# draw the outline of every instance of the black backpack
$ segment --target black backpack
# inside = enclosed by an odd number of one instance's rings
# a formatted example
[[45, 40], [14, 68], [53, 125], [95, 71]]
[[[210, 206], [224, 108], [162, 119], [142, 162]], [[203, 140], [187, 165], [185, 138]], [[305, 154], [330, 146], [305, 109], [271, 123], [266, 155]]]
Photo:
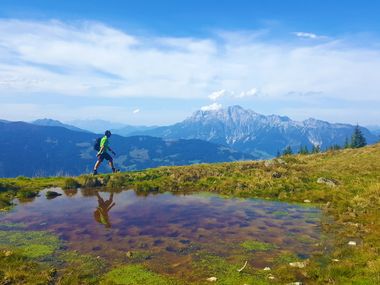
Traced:
[[93, 147], [95, 151], [99, 151], [100, 149], [100, 143], [102, 138], [101, 137], [96, 139]]

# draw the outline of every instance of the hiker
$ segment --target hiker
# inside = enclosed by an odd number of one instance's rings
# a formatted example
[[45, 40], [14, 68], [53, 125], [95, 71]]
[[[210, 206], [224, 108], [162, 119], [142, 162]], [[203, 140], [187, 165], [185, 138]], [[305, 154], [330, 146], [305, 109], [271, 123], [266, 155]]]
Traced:
[[96, 144], [99, 143], [99, 148], [100, 149], [96, 148], [95, 149], [99, 150], [97, 154], [98, 159], [94, 167], [93, 174], [93, 175], [97, 175], [98, 174], [97, 170], [100, 165], [105, 158], [109, 162], [109, 164], [112, 169], [113, 173], [118, 172], [115, 168], [113, 163], [113, 159], [109, 153], [107, 153], [107, 149], [108, 150], [113, 153], [114, 157], [116, 154], [109, 146], [109, 139], [111, 135], [111, 133], [108, 129], [106, 132], [105, 130], [105, 134], [100, 140], [100, 144], [97, 140]]
[[111, 193], [109, 199], [105, 201], [99, 194], [100, 193], [96, 192], [96, 195], [98, 199], [98, 206], [94, 213], [94, 217], [97, 222], [104, 225], [106, 228], [110, 228], [111, 226], [108, 213], [115, 204], [113, 201], [113, 193]]

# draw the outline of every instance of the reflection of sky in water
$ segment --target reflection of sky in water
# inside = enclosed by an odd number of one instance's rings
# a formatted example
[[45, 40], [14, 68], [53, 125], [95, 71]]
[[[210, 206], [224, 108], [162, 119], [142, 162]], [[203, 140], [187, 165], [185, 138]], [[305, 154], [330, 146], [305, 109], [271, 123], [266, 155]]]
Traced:
[[115, 260], [128, 250], [148, 250], [159, 254], [177, 254], [181, 250], [195, 244], [196, 248], [224, 256], [238, 254], [243, 250], [239, 245], [243, 241], [254, 240], [273, 244], [277, 246], [277, 251], [293, 252], [306, 257], [313, 249], [312, 245], [318, 242], [320, 233], [319, 220], [319, 210], [315, 208], [305, 207], [284, 203], [261, 200], [233, 198], [228, 199], [207, 193], [188, 195], [175, 195], [168, 193], [144, 196], [137, 196], [132, 190], [116, 193], [100, 192], [98, 198], [95, 189], [61, 196], [48, 201], [43, 193], [32, 202], [20, 204], [7, 214], [1, 217], [2, 222], [23, 223], [27, 225], [27, 229], [47, 230], [56, 233], [67, 242], [68, 247], [88, 253], [95, 253]]

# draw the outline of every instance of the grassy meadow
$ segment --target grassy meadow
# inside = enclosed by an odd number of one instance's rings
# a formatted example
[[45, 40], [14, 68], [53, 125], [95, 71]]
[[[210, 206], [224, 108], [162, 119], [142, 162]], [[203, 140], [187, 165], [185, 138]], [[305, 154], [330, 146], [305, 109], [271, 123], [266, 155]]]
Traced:
[[[209, 268], [218, 273], [216, 284], [287, 284], [299, 281], [305, 284], [380, 284], [380, 143], [357, 149], [347, 149], [309, 155], [290, 155], [266, 161], [251, 161], [228, 163], [195, 165], [178, 167], [163, 167], [141, 171], [94, 176], [34, 178], [20, 177], [9, 179], [0, 179], [0, 208], [4, 211], [11, 209], [15, 198], [28, 201], [33, 199], [42, 189], [50, 187], [61, 187], [67, 191], [78, 188], [87, 189], [102, 187], [111, 191], [120, 191], [124, 189], [134, 189], [142, 195], [154, 192], [172, 192], [176, 193], [211, 192], [233, 197], [257, 198], [291, 202], [320, 207], [323, 212], [322, 225], [323, 235], [321, 251], [313, 256], [300, 266], [289, 266], [289, 260], [285, 257], [268, 273], [258, 269], [248, 268], [238, 273], [227, 261], [215, 256], [199, 256], [200, 263], [194, 264], [194, 268]], [[65, 251], [57, 238], [47, 233], [39, 232], [22, 233], [22, 225], [4, 225], [0, 224], [0, 279], [0, 284], [182, 284], [183, 282], [147, 269], [141, 264], [134, 263], [111, 269], [100, 260], [92, 256], [84, 256], [77, 252]], [[270, 245], [249, 243], [241, 245], [248, 248], [270, 249]], [[5, 229], [13, 226], [11, 234]], [[205, 284], [212, 282], [205, 280]]]

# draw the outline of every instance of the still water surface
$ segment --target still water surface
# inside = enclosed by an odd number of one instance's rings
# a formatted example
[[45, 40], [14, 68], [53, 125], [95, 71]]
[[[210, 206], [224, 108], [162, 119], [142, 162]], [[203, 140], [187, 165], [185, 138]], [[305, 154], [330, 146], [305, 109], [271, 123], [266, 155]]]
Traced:
[[[10, 223], [24, 223], [26, 230], [45, 230], [58, 235], [69, 249], [103, 258], [111, 264], [120, 264], [124, 262], [128, 251], [134, 253], [148, 253], [144, 262], [154, 269], [170, 274], [176, 274], [181, 271], [185, 272], [194, 255], [205, 252], [219, 256], [230, 262], [239, 264], [246, 260], [251, 267], [261, 268], [272, 265], [279, 255], [290, 253], [300, 258], [306, 258], [313, 252], [320, 238], [320, 209], [285, 203], [253, 199], [228, 198], [212, 194], [205, 193], [178, 195], [167, 193], [143, 196], [137, 194], [132, 190], [111, 193], [94, 190], [65, 191], [53, 189], [63, 195], [51, 200], [46, 199], [44, 192], [32, 202], [20, 203], [11, 211], [1, 217], [1, 222]], [[248, 250], [241, 245], [248, 241], [256, 241], [273, 245], [273, 250]]]

